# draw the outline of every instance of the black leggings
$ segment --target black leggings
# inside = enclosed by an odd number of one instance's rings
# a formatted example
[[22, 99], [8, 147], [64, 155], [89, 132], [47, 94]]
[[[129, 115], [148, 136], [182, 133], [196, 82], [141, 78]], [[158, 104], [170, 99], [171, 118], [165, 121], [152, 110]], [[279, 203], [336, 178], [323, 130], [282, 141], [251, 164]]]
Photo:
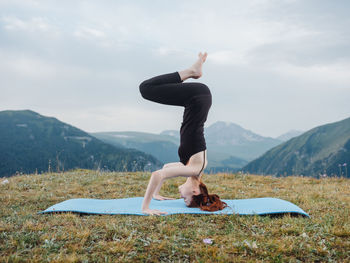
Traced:
[[205, 84], [197, 82], [191, 82], [183, 83], [178, 72], [176, 72], [159, 75], [143, 81], [139, 86], [140, 92], [143, 98], [155, 102], [168, 105], [181, 106], [185, 107], [180, 133], [180, 145], [178, 152], [181, 161], [185, 166], [192, 155], [206, 149], [206, 145], [204, 137], [204, 122], [206, 121], [208, 112], [211, 105], [211, 93], [209, 89]]
[[210, 94], [210, 90], [205, 84], [197, 82], [191, 82], [183, 83], [180, 76], [177, 71], [173, 73], [169, 73], [153, 77], [142, 82], [139, 87], [142, 97], [148, 100], [159, 103], [168, 105], [181, 106], [187, 107], [188, 103], [193, 96], [204, 94]]

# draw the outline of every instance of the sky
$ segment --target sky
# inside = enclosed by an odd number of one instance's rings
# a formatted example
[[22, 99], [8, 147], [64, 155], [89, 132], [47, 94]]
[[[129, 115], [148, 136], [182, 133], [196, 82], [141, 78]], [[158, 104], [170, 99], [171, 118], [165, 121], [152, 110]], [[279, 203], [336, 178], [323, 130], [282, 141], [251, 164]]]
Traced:
[[143, 99], [139, 91], [139, 84], [144, 80], [157, 75], [183, 70], [189, 67], [197, 60], [199, 52], [208, 52], [208, 57], [203, 66], [203, 76], [198, 79], [189, 79], [185, 82], [203, 82], [210, 88], [212, 95], [212, 105], [204, 128], [218, 121], [232, 122], [263, 136], [276, 137], [290, 130], [306, 131], [315, 127], [350, 117], [350, 2], [346, 0], [252, 0], [248, 1], [224, 0], [209, 1], [203, 0], [101, 1], [0, 0], [0, 110], [17, 110], [30, 109], [46, 116], [51, 116], [88, 132], [109, 131], [136, 131], [158, 133], [164, 130], [180, 130], [184, 108], [156, 103]]

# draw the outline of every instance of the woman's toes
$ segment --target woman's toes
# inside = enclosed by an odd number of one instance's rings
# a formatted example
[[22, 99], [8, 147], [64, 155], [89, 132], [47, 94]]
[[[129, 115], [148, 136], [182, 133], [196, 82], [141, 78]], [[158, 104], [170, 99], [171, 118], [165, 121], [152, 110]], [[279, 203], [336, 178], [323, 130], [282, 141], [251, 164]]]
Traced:
[[202, 58], [202, 59], [204, 63], [207, 57], [207, 52], [205, 52]]

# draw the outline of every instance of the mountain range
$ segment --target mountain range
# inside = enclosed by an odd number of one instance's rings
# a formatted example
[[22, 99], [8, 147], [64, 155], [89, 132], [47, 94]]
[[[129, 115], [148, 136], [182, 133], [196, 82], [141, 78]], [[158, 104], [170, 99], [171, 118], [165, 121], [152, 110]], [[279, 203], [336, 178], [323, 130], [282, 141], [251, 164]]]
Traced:
[[[180, 161], [177, 152], [180, 139], [179, 131], [173, 130], [165, 130], [158, 134], [130, 131], [88, 133], [52, 117], [47, 117], [29, 110], [22, 111], [0, 111], [0, 176], [8, 176], [18, 173], [26, 173], [69, 170], [75, 168], [81, 168], [120, 171], [153, 171], [161, 168], [164, 163]], [[208, 152], [208, 165], [204, 172], [208, 173], [242, 171], [259, 174], [270, 174], [278, 176], [291, 175], [301, 175], [318, 177], [322, 175], [339, 176], [348, 176], [347, 165], [350, 161], [350, 118], [338, 122], [322, 125], [305, 132], [292, 130], [275, 138], [261, 136], [234, 123], [218, 121], [205, 128], [205, 135]]]
[[[214, 173], [222, 171], [236, 171], [252, 160], [273, 147], [283, 142], [282, 140], [261, 136], [236, 124], [222, 121], [218, 121], [204, 129], [205, 136], [209, 161], [205, 171]], [[129, 148], [134, 148], [145, 152], [151, 154], [164, 163], [179, 161], [178, 152], [177, 152], [180, 141], [180, 133], [176, 130], [165, 130], [158, 134], [147, 133], [143, 132], [124, 131], [114, 132], [102, 132], [92, 133], [90, 134], [107, 143], [117, 146], [123, 146]]]

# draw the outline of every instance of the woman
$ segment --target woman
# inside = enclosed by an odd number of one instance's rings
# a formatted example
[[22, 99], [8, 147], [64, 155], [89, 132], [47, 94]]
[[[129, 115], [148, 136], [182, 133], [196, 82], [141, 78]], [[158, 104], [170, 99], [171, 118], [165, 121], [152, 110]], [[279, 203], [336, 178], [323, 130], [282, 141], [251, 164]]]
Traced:
[[186, 79], [190, 78], [199, 79], [202, 75], [202, 64], [205, 62], [207, 55], [206, 51], [203, 55], [200, 51], [198, 59], [190, 68], [183, 70], [156, 76], [142, 82], [139, 87], [142, 97], [148, 100], [159, 103], [168, 105], [181, 106], [185, 107], [180, 133], [180, 145], [178, 152], [180, 158], [180, 162], [164, 164], [163, 168], [152, 173], [142, 204], [142, 212], [148, 214], [154, 214], [158, 215], [167, 213], [154, 209], [149, 209], [149, 205], [152, 197], [158, 200], [174, 199], [159, 195], [159, 191], [164, 180], [174, 177], [182, 176], [187, 178], [186, 182], [179, 187], [180, 194], [188, 207], [199, 207], [203, 210], [212, 211], [220, 210], [228, 205], [221, 201], [218, 195], [209, 195], [206, 187], [201, 180], [202, 172], [207, 165], [206, 149], [206, 145], [204, 137], [204, 124], [207, 119], [208, 112], [212, 103], [211, 93], [208, 87], [204, 84], [196, 82], [182, 83]]

